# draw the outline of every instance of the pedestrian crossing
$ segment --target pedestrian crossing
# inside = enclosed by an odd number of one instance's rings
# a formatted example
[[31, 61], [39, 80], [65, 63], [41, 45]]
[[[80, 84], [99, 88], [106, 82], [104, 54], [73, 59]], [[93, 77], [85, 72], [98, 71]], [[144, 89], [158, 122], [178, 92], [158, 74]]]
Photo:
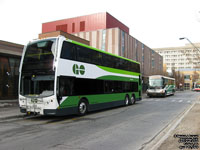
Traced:
[[[196, 100], [188, 100], [188, 98], [157, 98], [159, 99], [155, 98], [146, 98], [141, 101], [150, 102], [165, 102], [180, 103], [187, 103], [191, 104]], [[200, 104], [200, 103], [198, 100], [196, 103]]]

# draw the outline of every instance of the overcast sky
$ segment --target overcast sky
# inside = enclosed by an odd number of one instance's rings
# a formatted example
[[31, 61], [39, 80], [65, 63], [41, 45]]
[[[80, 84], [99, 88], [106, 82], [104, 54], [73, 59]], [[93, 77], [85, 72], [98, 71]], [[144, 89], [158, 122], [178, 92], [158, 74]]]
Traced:
[[38, 35], [42, 30], [42, 23], [57, 20], [92, 14], [102, 12], [108, 12], [129, 27], [131, 35], [151, 48], [171, 47], [178, 46], [183, 46], [188, 43], [186, 40], [179, 41], [179, 37], [186, 37], [194, 43], [196, 42], [200, 42], [200, 0], [0, 0], [0, 40], [23, 44], [27, 44], [27, 42], [38, 37]]

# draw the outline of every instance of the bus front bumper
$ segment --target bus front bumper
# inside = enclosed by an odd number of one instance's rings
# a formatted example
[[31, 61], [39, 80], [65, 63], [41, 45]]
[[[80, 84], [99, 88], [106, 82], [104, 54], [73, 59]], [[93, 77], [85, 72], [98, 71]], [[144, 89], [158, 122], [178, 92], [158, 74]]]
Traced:
[[148, 90], [147, 92], [147, 96], [164, 96], [165, 95], [165, 91], [163, 90], [157, 90], [159, 91], [153, 90]]

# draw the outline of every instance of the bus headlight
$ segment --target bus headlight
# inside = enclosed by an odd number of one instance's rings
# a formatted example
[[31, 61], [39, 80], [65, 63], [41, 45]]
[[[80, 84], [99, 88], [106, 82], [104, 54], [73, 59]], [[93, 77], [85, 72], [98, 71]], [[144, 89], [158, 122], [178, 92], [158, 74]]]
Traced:
[[165, 90], [161, 90], [161, 93], [165, 93]]

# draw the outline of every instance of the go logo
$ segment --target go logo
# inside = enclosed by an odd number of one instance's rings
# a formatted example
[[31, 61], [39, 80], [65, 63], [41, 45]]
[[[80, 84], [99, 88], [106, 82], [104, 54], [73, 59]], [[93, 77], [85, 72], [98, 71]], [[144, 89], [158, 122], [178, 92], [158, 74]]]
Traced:
[[74, 64], [73, 67], [73, 73], [77, 75], [80, 75], [78, 74], [83, 75], [84, 75], [85, 71], [85, 67], [82, 65], [80, 65], [80, 67], [76, 64]]

